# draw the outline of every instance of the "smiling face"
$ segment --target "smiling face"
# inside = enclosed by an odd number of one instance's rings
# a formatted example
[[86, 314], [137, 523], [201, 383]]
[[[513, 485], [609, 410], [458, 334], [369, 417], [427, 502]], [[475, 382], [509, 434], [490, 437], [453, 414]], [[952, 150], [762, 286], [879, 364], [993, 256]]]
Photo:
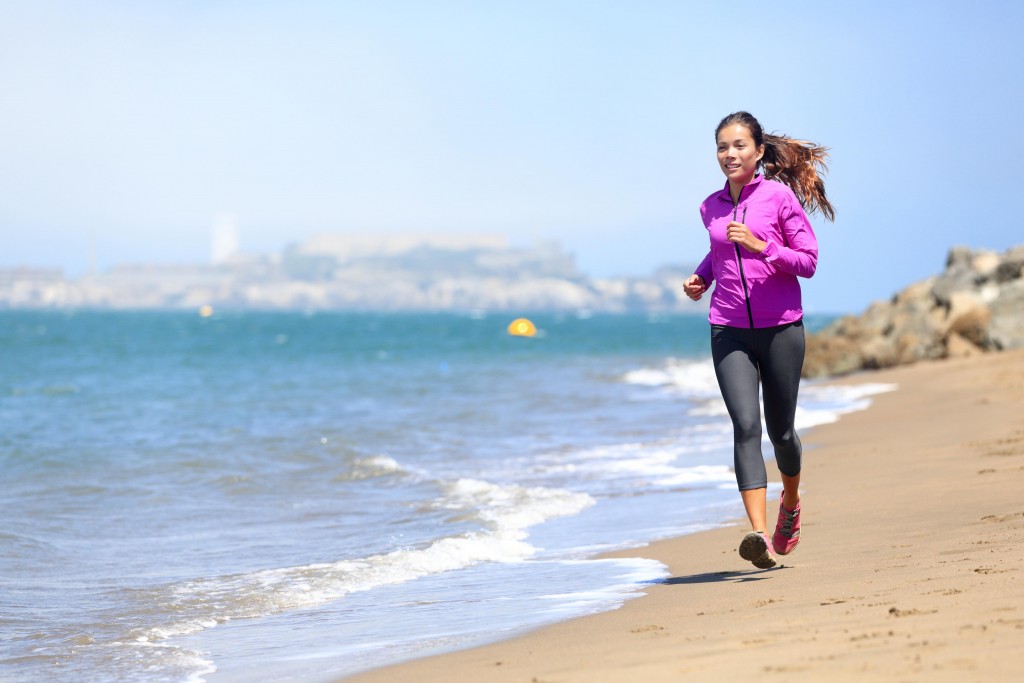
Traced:
[[723, 127], [719, 132], [717, 138], [717, 155], [720, 166], [732, 186], [742, 187], [751, 181], [756, 173], [758, 163], [764, 154], [764, 145], [757, 146], [749, 129], [741, 124], [734, 124]]

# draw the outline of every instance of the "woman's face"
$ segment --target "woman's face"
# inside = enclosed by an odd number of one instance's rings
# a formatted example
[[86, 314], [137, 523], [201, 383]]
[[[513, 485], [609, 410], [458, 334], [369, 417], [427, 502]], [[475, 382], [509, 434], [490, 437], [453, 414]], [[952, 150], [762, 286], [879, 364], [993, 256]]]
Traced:
[[757, 147], [748, 128], [741, 124], [734, 124], [721, 129], [717, 138], [717, 153], [718, 161], [723, 172], [730, 181], [741, 184], [746, 184], [754, 177], [758, 163], [764, 154], [764, 146]]

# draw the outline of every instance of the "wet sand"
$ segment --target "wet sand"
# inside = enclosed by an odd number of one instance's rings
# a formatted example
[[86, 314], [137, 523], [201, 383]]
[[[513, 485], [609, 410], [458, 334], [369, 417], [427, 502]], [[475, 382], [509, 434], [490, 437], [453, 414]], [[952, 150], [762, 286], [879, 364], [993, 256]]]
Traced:
[[874, 397], [870, 408], [814, 430], [805, 437], [802, 544], [777, 569], [756, 570], [735, 553], [746, 524], [668, 540], [616, 555], [654, 558], [668, 565], [672, 577], [619, 609], [548, 626], [510, 640], [370, 671], [344, 679], [348, 683], [571, 683], [766, 680], [801, 681], [1024, 681], [1024, 354], [1023, 350], [911, 366], [845, 378], [840, 383], [883, 382], [899, 384], [898, 390]]

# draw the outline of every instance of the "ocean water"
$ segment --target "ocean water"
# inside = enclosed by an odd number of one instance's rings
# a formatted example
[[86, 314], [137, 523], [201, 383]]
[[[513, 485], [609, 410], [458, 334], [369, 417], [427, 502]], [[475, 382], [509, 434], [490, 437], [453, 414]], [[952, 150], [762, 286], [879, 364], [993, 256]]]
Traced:
[[[369, 667], [488, 641], [573, 616], [615, 608], [667, 574], [664, 566], [652, 561], [593, 559], [598, 553], [716, 526], [742, 514], [731, 469], [731, 431], [710, 365], [707, 321], [701, 316], [537, 315], [537, 338], [510, 337], [506, 315], [237, 313], [204, 318], [188, 312], [6, 312], [0, 322], [0, 681], [151, 682], [328, 681]], [[866, 405], [877, 384], [837, 389], [810, 383], [803, 386], [799, 428], [823, 424]]]

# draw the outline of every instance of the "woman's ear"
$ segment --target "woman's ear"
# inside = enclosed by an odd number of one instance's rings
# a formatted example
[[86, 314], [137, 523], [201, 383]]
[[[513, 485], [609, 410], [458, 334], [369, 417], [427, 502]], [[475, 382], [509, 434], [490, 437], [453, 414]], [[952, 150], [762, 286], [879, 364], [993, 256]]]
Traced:
[[765, 147], [763, 144], [758, 147], [757, 161], [760, 162], [763, 157], [765, 153]]

